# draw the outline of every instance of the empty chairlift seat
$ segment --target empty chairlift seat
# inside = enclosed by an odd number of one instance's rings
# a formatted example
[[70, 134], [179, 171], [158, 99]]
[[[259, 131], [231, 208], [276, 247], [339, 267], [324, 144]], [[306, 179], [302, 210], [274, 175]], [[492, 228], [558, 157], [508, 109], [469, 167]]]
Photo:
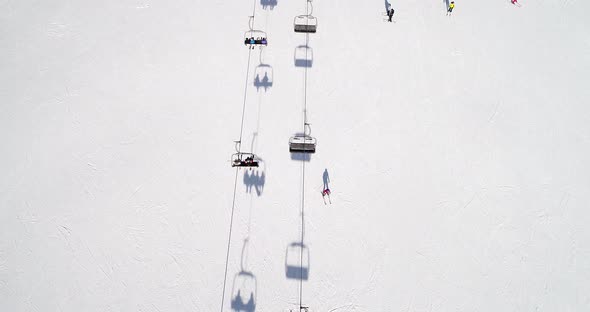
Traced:
[[295, 32], [304, 33], [316, 33], [317, 29], [317, 18], [314, 17], [310, 15], [301, 15], [294, 18], [294, 30]]
[[295, 153], [315, 153], [316, 149], [316, 139], [310, 136], [306, 135], [297, 135], [289, 138], [289, 148], [290, 152]]

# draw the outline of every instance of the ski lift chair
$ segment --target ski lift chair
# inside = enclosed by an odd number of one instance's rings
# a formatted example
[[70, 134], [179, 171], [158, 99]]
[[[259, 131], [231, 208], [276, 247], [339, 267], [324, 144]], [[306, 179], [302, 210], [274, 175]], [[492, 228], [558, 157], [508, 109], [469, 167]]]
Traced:
[[317, 18], [314, 17], [310, 15], [299, 15], [294, 18], [294, 31], [300, 33], [316, 33], [317, 29]]
[[[251, 30], [246, 31], [244, 35], [244, 44], [248, 46], [266, 46], [267, 44], [267, 35], [265, 31], [251, 29]], [[254, 39], [254, 42], [250, 42], [250, 39]]]
[[313, 63], [313, 49], [310, 47], [306, 45], [300, 45], [295, 48], [294, 57], [294, 62], [296, 67], [305, 67], [309, 68], [312, 67]]
[[315, 153], [316, 149], [316, 139], [308, 135], [301, 134], [297, 134], [289, 139], [289, 151], [292, 153]]
[[256, 156], [255, 154], [249, 153], [244, 153], [240, 152], [232, 155], [231, 164], [232, 167], [258, 167], [259, 165], [259, 160]]
[[243, 311], [254, 312], [256, 307], [257, 286], [257, 282], [255, 277], [252, 273], [244, 271], [240, 271], [234, 278], [232, 288], [231, 307], [233, 311]]
[[287, 247], [286, 254], [285, 267], [286, 277], [290, 279], [308, 280], [309, 276], [309, 249], [302, 243], [298, 242], [294, 242]]

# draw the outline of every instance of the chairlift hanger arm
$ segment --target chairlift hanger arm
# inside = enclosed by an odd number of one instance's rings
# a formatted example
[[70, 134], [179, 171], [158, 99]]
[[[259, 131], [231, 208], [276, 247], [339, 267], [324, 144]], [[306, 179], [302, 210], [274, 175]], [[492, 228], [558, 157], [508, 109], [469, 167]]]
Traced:
[[254, 20], [254, 16], [252, 15], [253, 16], [249, 16], [249, 20], [248, 25], [249, 23], [249, 28], [252, 32], [253, 28]]

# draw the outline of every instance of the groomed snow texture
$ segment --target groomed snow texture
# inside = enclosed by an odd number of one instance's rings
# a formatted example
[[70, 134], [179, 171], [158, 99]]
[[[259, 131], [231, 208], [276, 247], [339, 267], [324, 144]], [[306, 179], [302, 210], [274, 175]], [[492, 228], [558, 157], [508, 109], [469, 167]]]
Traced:
[[[89, 0], [0, 0], [0, 311], [244, 311], [249, 312], [298, 311], [300, 302], [314, 312], [405, 311], [590, 311], [590, 6], [586, 0], [520, 0], [520, 8], [505, 0], [457, 0], [452, 16], [446, 16], [445, 0], [393, 0], [395, 24], [385, 21], [386, 1], [315, 0], [312, 13], [318, 20], [318, 32], [308, 36], [306, 57], [306, 35], [292, 31], [294, 17], [307, 12], [304, 0], [209, 1]], [[318, 152], [308, 157], [288, 153], [288, 138], [303, 130], [304, 102]], [[230, 158], [241, 132], [243, 152], [255, 152], [263, 161], [253, 170], [231, 168]], [[254, 28], [267, 31], [268, 48], [249, 50], [242, 40], [254, 11]], [[331, 204], [320, 195], [326, 179], [332, 192]]]

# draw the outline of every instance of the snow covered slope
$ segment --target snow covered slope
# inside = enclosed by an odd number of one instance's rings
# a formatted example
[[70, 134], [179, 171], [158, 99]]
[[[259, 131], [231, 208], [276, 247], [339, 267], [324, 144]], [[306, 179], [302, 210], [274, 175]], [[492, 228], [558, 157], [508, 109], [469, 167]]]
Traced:
[[[386, 1], [315, 1], [313, 13], [319, 19], [318, 32], [308, 37], [313, 56], [307, 72], [307, 116], [319, 146], [308, 162], [291, 158], [287, 144], [289, 137], [302, 130], [305, 70], [296, 60], [307, 37], [293, 32], [293, 17], [306, 12], [306, 1], [238, 1], [25, 1], [3, 0], [0, 9], [0, 172], [0, 311], [296, 311], [300, 302], [314, 311], [584, 311], [590, 309], [590, 212], [590, 119], [588, 78], [590, 74], [589, 1], [523, 0], [518, 8], [506, 1], [457, 1], [453, 16], [447, 17], [445, 1], [393, 1], [395, 23], [383, 22]], [[229, 159], [242, 132], [242, 150], [256, 152], [264, 161], [260, 169], [231, 169]], [[254, 8], [254, 27], [268, 32], [269, 46], [261, 51], [244, 48], [243, 36]], [[329, 177], [332, 205], [321, 200], [325, 172]], [[295, 269], [302, 257], [308, 275], [302, 280]], [[254, 78], [271, 75], [263, 88]], [[302, 207], [305, 233], [301, 253]]]

